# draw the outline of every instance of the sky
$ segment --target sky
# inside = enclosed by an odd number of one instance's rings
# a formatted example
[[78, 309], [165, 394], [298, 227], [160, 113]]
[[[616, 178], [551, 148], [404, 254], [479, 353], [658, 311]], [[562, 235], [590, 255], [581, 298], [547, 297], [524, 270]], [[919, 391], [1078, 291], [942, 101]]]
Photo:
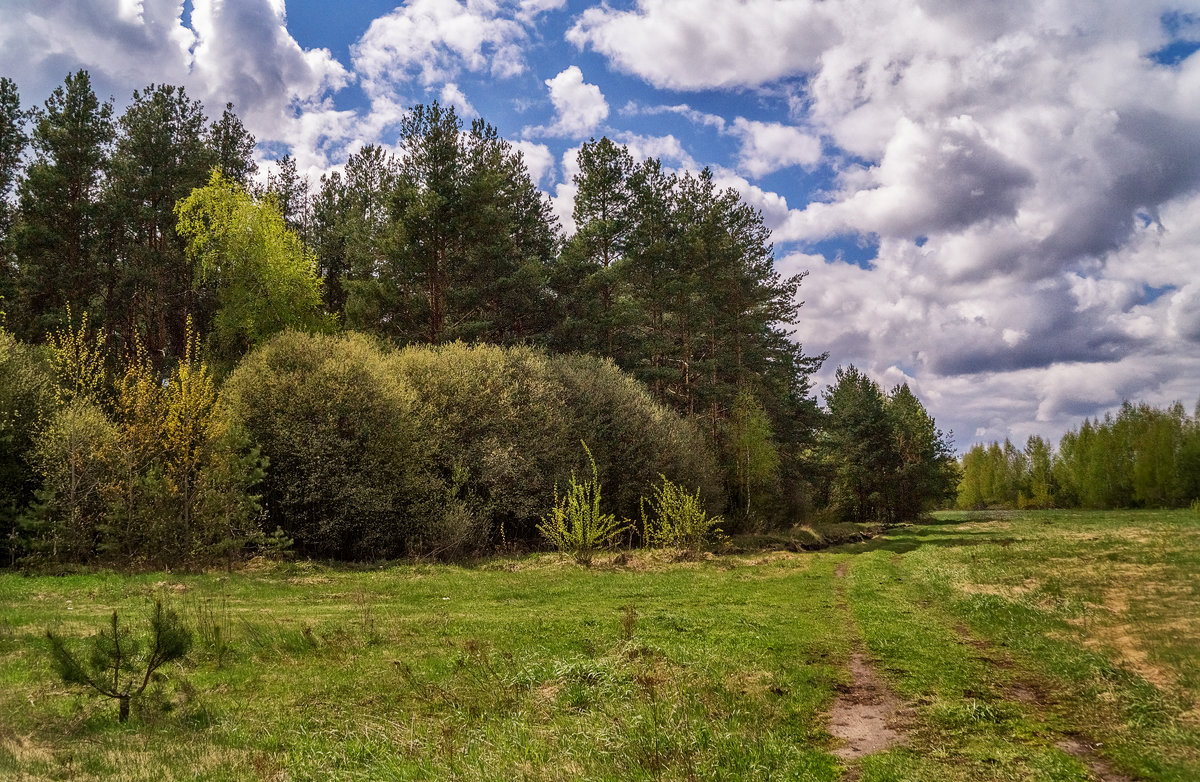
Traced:
[[290, 153], [314, 182], [366, 143], [395, 148], [398, 121], [409, 106], [438, 99], [469, 119], [481, 115], [519, 148], [569, 234], [575, 154], [583, 141], [605, 135], [679, 172], [707, 167], [761, 211], [773, 237], [777, 267], [784, 274], [806, 272], [795, 336], [809, 354], [830, 354], [816, 381], [822, 390], [839, 365], [855, 364], [887, 388], [906, 381], [961, 451], [980, 441], [1059, 436], [1087, 416], [1104, 415], [1126, 399], [1162, 405], [1181, 400], [1190, 413], [1200, 398], [1200, 53], [1200, 0], [611, 0], [602, 3], [557, 0], [0, 0], [0, 74], [16, 81], [25, 105], [40, 104], [68, 73], [83, 67], [120, 112], [134, 91], [153, 83], [181, 84], [214, 115], [229, 100], [259, 143], [256, 153], [264, 162]]

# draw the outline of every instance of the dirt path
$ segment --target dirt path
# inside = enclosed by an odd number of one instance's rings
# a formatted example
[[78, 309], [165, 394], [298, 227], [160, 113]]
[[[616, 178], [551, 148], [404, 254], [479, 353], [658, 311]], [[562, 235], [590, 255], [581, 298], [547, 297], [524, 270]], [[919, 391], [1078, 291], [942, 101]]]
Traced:
[[[829, 733], [844, 743], [832, 753], [851, 764], [863, 757], [904, 743], [906, 736], [904, 725], [907, 708], [878, 674], [865, 654], [859, 649], [852, 653], [849, 665], [851, 684], [840, 692], [834, 702], [830, 715]], [[852, 623], [845, 594], [844, 578], [849, 568], [849, 561], [842, 561], [834, 572], [840, 607], [847, 622]], [[858, 768], [852, 764], [843, 777], [847, 782], [858, 779]]]

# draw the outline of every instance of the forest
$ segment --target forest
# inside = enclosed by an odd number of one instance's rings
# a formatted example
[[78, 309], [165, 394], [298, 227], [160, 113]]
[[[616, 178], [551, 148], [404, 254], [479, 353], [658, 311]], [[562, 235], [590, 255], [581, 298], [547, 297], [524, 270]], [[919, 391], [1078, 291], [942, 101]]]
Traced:
[[[804, 275], [780, 276], [763, 217], [705, 171], [676, 173], [603, 137], [580, 149], [573, 231], [565, 235], [517, 150], [481, 118], [466, 125], [449, 106], [414, 106], [397, 129], [396, 154], [369, 144], [351, 155], [342, 169], [309, 183], [289, 155], [258, 171], [254, 142], [230, 104], [214, 119], [180, 87], [159, 84], [137, 91], [120, 117], [94, 93], [88, 72], [79, 70], [37, 107], [23, 108], [16, 83], [0, 78], [0, 526], [5, 565], [177, 566], [224, 561], [283, 546], [305, 555], [355, 560], [414, 555], [458, 556], [505, 546], [543, 546], [539, 523], [578, 476], [593, 475], [597, 498], [613, 518], [636, 520], [657, 490], [684, 490], [728, 533], [786, 527], [814, 514], [852, 521], [900, 522], [953, 499], [960, 475], [950, 441], [905, 384], [886, 390], [851, 365], [818, 395], [811, 378], [828, 356], [806, 354], [791, 328]], [[644, 544], [645, 528], [631, 524], [625, 543]]]
[[1062, 437], [1056, 450], [1043, 437], [1031, 436], [1022, 449], [1009, 441], [974, 446], [961, 458], [962, 473], [956, 505], [964, 510], [990, 507], [1024, 508], [1075, 508], [1098, 509], [1196, 507], [1200, 494], [1200, 404], [1190, 417], [1180, 402], [1163, 408], [1125, 402], [1115, 416], [1110, 414], [1101, 419], [1087, 419]]

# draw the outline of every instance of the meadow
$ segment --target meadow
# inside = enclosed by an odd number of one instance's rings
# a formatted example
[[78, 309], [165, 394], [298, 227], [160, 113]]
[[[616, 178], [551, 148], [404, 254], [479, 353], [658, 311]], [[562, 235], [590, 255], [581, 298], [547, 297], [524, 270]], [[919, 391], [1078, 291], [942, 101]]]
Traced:
[[[1100, 512], [951, 512], [865, 541], [814, 552], [757, 549], [681, 560], [667, 553], [634, 551], [602, 557], [588, 569], [552, 553], [493, 558], [463, 565], [404, 563], [355, 567], [299, 562], [254, 563], [235, 572], [0, 576], [0, 778], [22, 780], [594, 779], [997, 780], [1200, 780], [1200, 515], [1190, 511]], [[114, 702], [56, 679], [45, 639], [47, 629], [81, 640], [101, 629], [112, 612], [140, 627], [155, 597], [175, 608], [196, 633], [190, 655], [163, 668], [122, 724]]]

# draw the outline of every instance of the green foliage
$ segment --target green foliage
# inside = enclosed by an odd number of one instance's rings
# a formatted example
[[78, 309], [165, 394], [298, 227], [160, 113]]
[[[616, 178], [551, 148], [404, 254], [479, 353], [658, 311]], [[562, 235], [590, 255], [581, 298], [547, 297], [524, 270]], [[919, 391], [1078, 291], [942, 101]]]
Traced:
[[144, 692], [156, 670], [168, 663], [184, 658], [192, 647], [192, 633], [173, 609], [164, 607], [163, 600], [155, 600], [149, 619], [149, 637], [140, 641], [132, 636], [129, 630], [120, 626], [118, 612], [114, 610], [108, 632], [102, 630], [90, 638], [86, 658], [81, 657], [64, 638], [48, 630], [46, 634], [56, 672], [65, 683], [85, 686], [119, 702], [119, 722], [128, 721], [132, 699]]
[[17, 257], [16, 295], [12, 303], [10, 324], [26, 341], [42, 341], [47, 331], [62, 327], [69, 318], [67, 303], [99, 312], [105, 280], [103, 251], [105, 214], [101, 196], [105, 171], [114, 134], [111, 104], [98, 101], [86, 70], [68, 75], [63, 85], [55, 88], [41, 109], [33, 111], [32, 158], [18, 187], [19, 217], [14, 224], [12, 247]]
[[561, 442], [563, 456], [557, 471], [561, 478], [563, 464], [571, 464], [574, 447], [573, 432], [595, 445], [594, 452], [611, 509], [618, 517], [637, 518], [642, 495], [663, 475], [682, 486], [700, 490], [709, 512], [719, 512], [725, 502], [720, 470], [714, 450], [694, 419], [684, 418], [656, 400], [646, 387], [612, 362], [582, 355], [551, 356], [548, 363], [558, 397], [571, 418]]
[[846, 369], [838, 367], [835, 383], [824, 392], [827, 415], [820, 442], [820, 453], [829, 477], [829, 505], [843, 518], [855, 521], [881, 520], [885, 515], [889, 478], [898, 466], [898, 458], [892, 447], [893, 431], [887, 415], [885, 397], [875, 382], [852, 365]]
[[[460, 339], [508, 345], [531, 341], [549, 328], [545, 277], [555, 241], [549, 202], [532, 181], [520, 153], [499, 136], [495, 128], [478, 119], [465, 131], [453, 108], [434, 104], [415, 106], [400, 123], [400, 141], [404, 151], [399, 161], [386, 160], [375, 150], [345, 180], [364, 179], [369, 193], [356, 194], [331, 177], [319, 201], [323, 218], [345, 213], [351, 220], [346, 232], [333, 225], [314, 228], [333, 267], [344, 268], [347, 324], [390, 337], [401, 344], [420, 343], [437, 344]], [[379, 190], [387, 203], [386, 220], [374, 220]]]
[[871, 379], [852, 366], [836, 372], [836, 383], [824, 393], [828, 413], [820, 439], [820, 452], [829, 477], [829, 505], [845, 520], [895, 523], [907, 520], [953, 499], [960, 482], [959, 470], [947, 438], [905, 383], [885, 395]]
[[100, 408], [85, 399], [74, 399], [53, 412], [33, 443], [30, 459], [42, 480], [41, 488], [36, 492], [37, 498], [24, 523], [31, 536], [37, 558], [56, 563], [86, 561], [93, 557], [99, 529], [105, 518], [104, 483], [110, 474], [110, 468], [104, 458], [117, 435], [115, 427]]
[[216, 291], [217, 309], [213, 324], [213, 342], [220, 356], [234, 359], [284, 329], [324, 330], [332, 324], [321, 314], [321, 280], [316, 274], [316, 260], [294, 232], [288, 229], [278, 209], [270, 202], [256, 202], [244, 189], [214, 169], [207, 186], [196, 189], [176, 206], [177, 232], [187, 240], [187, 252], [196, 267], [198, 284], [210, 284]]
[[[661, 485], [654, 487], [652, 497], [642, 502], [641, 515], [643, 542], [649, 547], [663, 547], [684, 549], [694, 554], [699, 553], [712, 538], [721, 534], [721, 529], [717, 526], [724, 521], [720, 516], [710, 517], [701, 502], [699, 489], [692, 493], [663, 476]], [[650, 511], [649, 516], [646, 511], [647, 504]]]
[[234, 425], [246, 433], [268, 461], [262, 492], [268, 528], [280, 527], [302, 551], [318, 555], [357, 559], [403, 554], [415, 524], [428, 513], [420, 505], [428, 498], [417, 479], [421, 462], [413, 392], [394, 375], [385, 355], [365, 336], [350, 334], [332, 336], [285, 332], [248, 355], [227, 380], [221, 393]]
[[761, 506], [761, 498], [772, 491], [778, 478], [780, 459], [777, 447], [773, 441], [770, 421], [765, 411], [754, 396], [743, 389], [735, 398], [732, 411], [724, 426], [724, 443], [732, 468], [728, 472], [734, 479], [734, 491], [730, 493], [737, 499], [737, 509], [749, 520], [754, 513], [756, 499]]
[[0, 547], [5, 564], [13, 565], [21, 552], [22, 543], [18, 520], [32, 499], [39, 484], [38, 475], [30, 459], [37, 432], [52, 409], [54, 386], [52, 368], [45, 351], [23, 344], [0, 326]]
[[639, 497], [661, 472], [682, 485], [720, 493], [713, 456], [694, 426], [654, 402], [645, 389], [608, 362], [584, 356], [555, 357], [530, 349], [453, 343], [436, 347], [411, 347], [390, 353], [359, 334], [333, 337], [285, 333], [250, 354], [227, 381], [222, 394], [234, 417], [270, 461], [263, 493], [269, 524], [281, 526], [302, 551], [337, 557], [370, 558], [412, 554], [448, 555], [482, 549], [502, 533], [512, 542], [535, 539], [537, 524], [558, 485], [565, 484], [578, 457], [578, 436], [597, 443], [593, 461], [615, 513], [627, 518], [636, 515]]
[[1187, 415], [1179, 402], [1163, 409], [1125, 402], [1115, 416], [1084, 420], [1079, 427], [1064, 434], [1055, 452], [1043, 439], [1031, 436], [1023, 452], [1008, 442], [976, 445], [963, 457], [958, 499], [959, 508], [1007, 507], [1020, 508], [1074, 507], [1101, 509], [1135, 507], [1184, 507], [1200, 493], [1200, 419]]
[[629, 527], [628, 522], [618, 522], [615, 516], [600, 512], [601, 487], [595, 462], [587, 445], [582, 443], [591, 469], [591, 478], [579, 481], [572, 470], [566, 493], [560, 499], [556, 485], [554, 495], [554, 504], [536, 529], [561, 552], [569, 554], [581, 565], [589, 565], [597, 553], [612, 548], [617, 538]]

